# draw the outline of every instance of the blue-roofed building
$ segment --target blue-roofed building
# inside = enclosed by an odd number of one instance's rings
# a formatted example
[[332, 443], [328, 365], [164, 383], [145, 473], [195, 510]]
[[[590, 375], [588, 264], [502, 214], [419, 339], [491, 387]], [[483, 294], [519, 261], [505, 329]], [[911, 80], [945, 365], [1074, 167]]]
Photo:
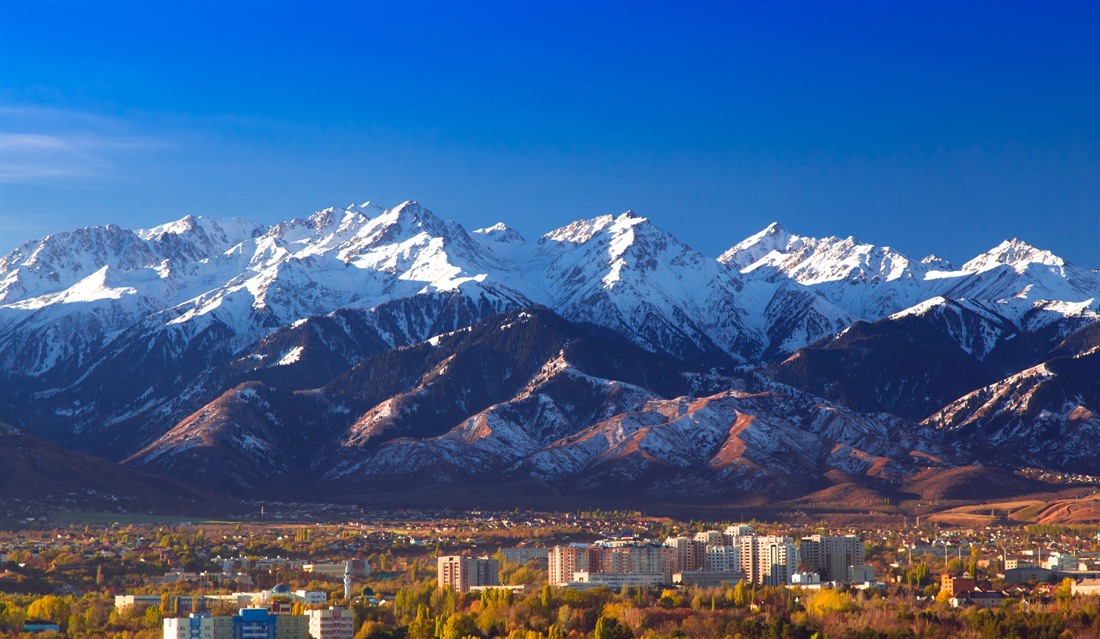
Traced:
[[34, 634], [41, 632], [60, 632], [60, 625], [47, 620], [35, 619], [24, 621], [23, 631]]
[[241, 608], [238, 615], [233, 616], [233, 639], [275, 639], [276, 631], [277, 617], [273, 615], [265, 608]]

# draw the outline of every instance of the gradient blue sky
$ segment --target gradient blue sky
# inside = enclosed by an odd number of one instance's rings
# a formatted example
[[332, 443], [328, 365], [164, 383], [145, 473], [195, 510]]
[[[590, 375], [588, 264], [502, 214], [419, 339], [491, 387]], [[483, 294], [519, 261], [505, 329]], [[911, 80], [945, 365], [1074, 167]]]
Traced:
[[774, 220], [806, 235], [848, 235], [897, 248], [918, 259], [931, 251], [960, 262], [1008, 237], [1020, 237], [1084, 266], [1100, 267], [1100, 3], [828, 3], [352, 2], [307, 4], [256, 2], [38, 2], [0, 2], [0, 253], [34, 237], [82, 225], [114, 223], [136, 229], [191, 214], [272, 222], [367, 198], [388, 206], [410, 198], [471, 229], [503, 220], [531, 238], [573, 219], [634, 209], [695, 248], [713, 256]]

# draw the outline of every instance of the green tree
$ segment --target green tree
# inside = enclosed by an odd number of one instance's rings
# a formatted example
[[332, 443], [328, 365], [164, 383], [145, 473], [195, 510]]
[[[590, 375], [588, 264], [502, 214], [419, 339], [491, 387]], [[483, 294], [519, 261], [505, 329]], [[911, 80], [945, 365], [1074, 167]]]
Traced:
[[145, 610], [144, 619], [145, 628], [156, 629], [161, 627], [163, 622], [164, 616], [158, 608], [154, 606], [150, 606]]
[[743, 607], [749, 603], [749, 593], [745, 580], [740, 580], [734, 588], [732, 596], [734, 605], [738, 607]]
[[478, 634], [478, 630], [475, 619], [471, 614], [455, 614], [448, 619], [444, 625], [440, 637], [442, 639], [457, 639]]
[[434, 619], [431, 616], [427, 606], [422, 604], [418, 606], [415, 619], [409, 624], [407, 633], [408, 639], [433, 639], [435, 627]]
[[621, 623], [616, 619], [611, 617], [601, 616], [597, 621], [594, 632], [594, 639], [632, 639], [633, 635], [629, 628]]

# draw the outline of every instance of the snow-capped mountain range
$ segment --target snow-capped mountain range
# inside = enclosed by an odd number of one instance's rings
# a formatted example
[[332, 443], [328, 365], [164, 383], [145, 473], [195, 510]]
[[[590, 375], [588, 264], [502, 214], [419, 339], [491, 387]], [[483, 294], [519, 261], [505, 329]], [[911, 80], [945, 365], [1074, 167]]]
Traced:
[[[711, 259], [632, 212], [579, 220], [530, 242], [503, 224], [470, 232], [410, 201], [388, 209], [367, 202], [270, 226], [192, 217], [135, 232], [114, 226], [84, 228], [26, 243], [0, 259], [0, 405], [14, 425], [72, 447], [187, 477], [186, 468], [167, 461], [218, 449], [226, 414], [247, 415], [232, 423], [246, 443], [291, 466], [328, 467], [325, 481], [410, 472], [458, 482], [472, 466], [579, 486], [649, 476], [653, 467], [687, 469], [718, 487], [726, 476], [714, 470], [716, 456], [731, 445], [720, 424], [761, 392], [784, 401], [752, 400], [752, 424], [784, 423], [803, 457], [822, 441], [820, 431], [790, 431], [824, 405], [854, 432], [880, 424], [880, 445], [830, 433], [827, 445], [885, 459], [933, 458], [953, 464], [952, 433], [977, 433], [967, 393], [996, 398], [1025, 387], [1048, 356], [1096, 361], [1060, 344], [1086, 344], [1100, 317], [1100, 271], [1074, 265], [1016, 239], [1008, 240], [956, 268], [935, 255], [916, 261], [894, 250], [848, 238], [801, 237], [773, 224]], [[409, 379], [367, 403], [346, 402], [330, 385], [366, 363], [461, 340], [462, 331], [534, 307], [609, 347], [617, 339], [637, 348], [623, 358], [677, 362], [675, 377], [708, 378], [702, 387], [626, 383], [624, 369], [612, 367], [597, 375], [551, 352], [493, 370], [505, 376], [538, 365], [515, 386], [488, 393], [481, 404], [453, 400], [432, 433], [390, 428], [427, 388], [421, 377], [447, 378], [445, 360], [423, 370], [407, 362]], [[294, 431], [308, 401], [321, 402], [332, 418], [313, 425], [312, 457], [280, 451], [283, 431]], [[600, 391], [588, 399], [604, 407], [578, 415], [565, 410], [545, 391], [565, 378]], [[1094, 395], [1060, 396], [1057, 424], [1096, 428]], [[514, 431], [553, 404], [564, 417], [536, 435]], [[735, 446], [744, 455], [767, 448], [765, 434]], [[467, 381], [462, 393], [477, 397], [476, 385], [500, 385], [496, 378]], [[759, 456], [737, 467], [778, 473]], [[874, 380], [856, 374], [862, 362], [878, 361]], [[500, 415], [512, 415], [513, 433], [499, 436]], [[953, 369], [930, 382], [931, 362]], [[809, 475], [828, 470], [819, 459], [806, 465]], [[875, 420], [858, 412], [894, 413]], [[1092, 375], [1092, 364], [1069, 367]], [[687, 423], [673, 414], [697, 415]], [[693, 399], [704, 387], [709, 399]]]

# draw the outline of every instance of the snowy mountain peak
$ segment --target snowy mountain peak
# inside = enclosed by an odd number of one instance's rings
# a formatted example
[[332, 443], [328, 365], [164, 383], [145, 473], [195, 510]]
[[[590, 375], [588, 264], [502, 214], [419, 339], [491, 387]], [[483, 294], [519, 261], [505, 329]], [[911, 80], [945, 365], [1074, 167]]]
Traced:
[[473, 233], [491, 241], [509, 244], [518, 244], [526, 242], [523, 236], [503, 223], [504, 222], [498, 222], [491, 226], [474, 230]]
[[430, 234], [445, 232], [449, 225], [430, 211], [420, 205], [417, 201], [411, 200], [404, 202], [383, 213], [379, 218], [386, 226], [395, 226], [407, 231], [417, 228], [422, 229]]
[[672, 247], [677, 247], [676, 251], [693, 251], [643, 217], [630, 210], [616, 216], [606, 215], [586, 220], [579, 220], [544, 235], [539, 242], [543, 249], [555, 252], [565, 245], [585, 247], [613, 260], [620, 258], [627, 252], [650, 259]]
[[745, 269], [772, 253], [787, 254], [801, 247], [805, 239], [792, 234], [781, 226], [778, 222], [773, 222], [761, 231], [743, 240], [719, 256], [718, 261], [732, 268], [739, 270]]
[[1023, 241], [1016, 238], [1004, 241], [992, 249], [974, 258], [963, 265], [962, 270], [967, 272], [976, 273], [988, 270], [1001, 265], [1010, 266], [1018, 270], [1026, 267], [1030, 264], [1039, 264], [1048, 266], [1061, 267], [1065, 265], [1064, 260], [1049, 251], [1038, 249]]
[[198, 220], [196, 216], [189, 214], [180, 219], [156, 226], [149, 229], [140, 229], [134, 232], [142, 239], [155, 239], [167, 234], [181, 235], [194, 230]]
[[382, 214], [385, 210], [383, 207], [369, 200], [359, 204], [352, 203], [346, 207], [346, 211], [359, 213], [369, 218]]
[[931, 269], [946, 271], [953, 271], [957, 268], [949, 261], [934, 254], [930, 254], [920, 260], [920, 263], [925, 265]]

